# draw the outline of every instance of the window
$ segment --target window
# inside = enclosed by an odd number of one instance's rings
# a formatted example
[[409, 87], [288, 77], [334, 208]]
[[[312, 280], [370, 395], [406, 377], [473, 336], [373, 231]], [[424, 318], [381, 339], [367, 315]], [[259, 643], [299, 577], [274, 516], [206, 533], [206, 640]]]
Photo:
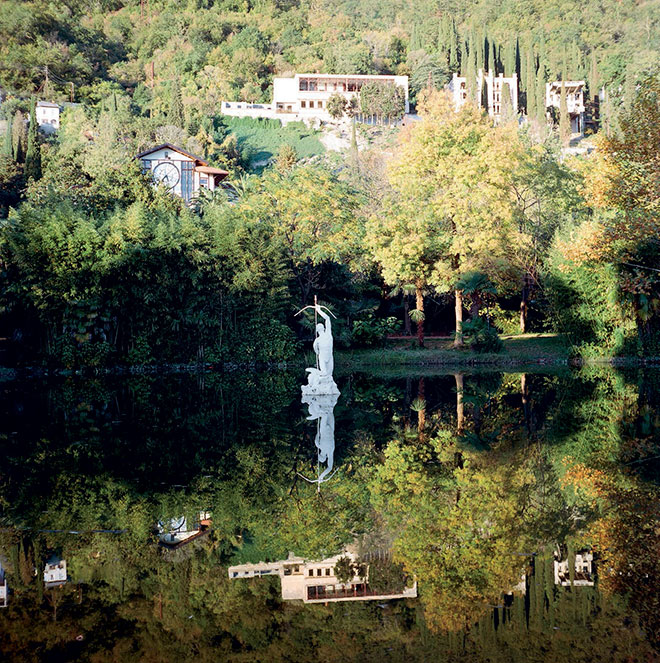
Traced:
[[299, 82], [299, 90], [302, 91], [307, 91], [308, 89], [308, 81], [305, 79], [301, 79]]
[[326, 576], [330, 576], [330, 570], [331, 572], [330, 568], [326, 568], [325, 570], [325, 574]]
[[314, 573], [313, 569], [309, 569], [308, 574], [311, 578], [314, 574]]
[[301, 103], [300, 101], [301, 108], [306, 108], [306, 104], [307, 105], [305, 100], [301, 100]]
[[317, 576], [321, 576], [322, 574], [322, 569], [320, 568], [318, 569], [317, 570]]
[[200, 183], [199, 181], [200, 187], [204, 187], [208, 188], [208, 178], [201, 178], [200, 176]]

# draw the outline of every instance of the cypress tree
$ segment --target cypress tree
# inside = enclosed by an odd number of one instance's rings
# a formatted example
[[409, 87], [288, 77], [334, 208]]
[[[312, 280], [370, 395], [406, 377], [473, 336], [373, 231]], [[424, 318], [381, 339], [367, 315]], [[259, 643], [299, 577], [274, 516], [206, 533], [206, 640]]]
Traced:
[[19, 110], [15, 113], [12, 125], [12, 138], [14, 158], [18, 163], [23, 163], [25, 159], [26, 141], [25, 119], [23, 113]]
[[517, 73], [519, 80], [521, 77], [521, 68], [520, 47], [519, 40], [520, 39], [516, 38], [515, 49], [515, 73]]
[[515, 71], [515, 63], [516, 59], [515, 52], [515, 47], [513, 42], [509, 41], [506, 45], [505, 52], [505, 60], [504, 64], [505, 74], [506, 77], [511, 77]]
[[634, 67], [629, 63], [626, 68], [625, 75], [623, 95], [624, 97], [624, 108], [629, 111], [636, 95], [636, 89]]
[[502, 86], [501, 94], [500, 117], [501, 121], [505, 123], [513, 121], [516, 116], [511, 97], [511, 89], [508, 82], [504, 82]]
[[181, 91], [179, 79], [177, 77], [173, 83], [169, 116], [169, 123], [180, 128], [184, 126], [184, 111]]
[[38, 130], [36, 112], [36, 100], [32, 97], [30, 112], [30, 118], [27, 143], [27, 149], [25, 159], [25, 173], [26, 179], [38, 180], [41, 176], [41, 162], [40, 147], [38, 143]]
[[546, 120], [545, 82], [545, 79], [543, 67], [539, 66], [536, 79], [536, 111], [539, 122], [545, 124]]
[[531, 44], [527, 52], [525, 74], [526, 107], [528, 116], [534, 114], [534, 102], [536, 79], [534, 61], [535, 59]]
[[497, 75], [497, 65], [496, 50], [494, 40], [490, 39], [490, 44], [489, 69], [493, 73], [493, 77]]
[[567, 105], [567, 96], [565, 82], [562, 75], [560, 99], [560, 116], [559, 129], [561, 142], [565, 147], [569, 143], [571, 131]]
[[598, 87], [599, 83], [596, 56], [595, 50], [592, 50], [591, 55], [589, 78], [588, 85], [589, 83], [589, 93], [590, 99], [592, 102], [594, 98], [598, 93]]
[[467, 98], [472, 103], [476, 103], [477, 99], [477, 71], [476, 64], [477, 64], [474, 41], [471, 40], [469, 48], [469, 52], [467, 56], [466, 81]]
[[450, 39], [449, 66], [452, 73], [458, 71], [459, 64], [458, 53], [458, 36], [454, 20], [452, 16], [451, 22]]
[[462, 38], [461, 42], [460, 61], [460, 70], [461, 76], [466, 76], [467, 74], [468, 60], [468, 56], [465, 42]]
[[10, 158], [14, 158], [13, 144], [12, 137], [13, 115], [9, 115], [6, 120], [6, 130], [5, 132], [2, 150], [3, 155]]
[[483, 71], [485, 68], [485, 50], [484, 46], [485, 38], [485, 33], [480, 38], [475, 40], [477, 44], [476, 55], [476, 66], [477, 72], [480, 68]]

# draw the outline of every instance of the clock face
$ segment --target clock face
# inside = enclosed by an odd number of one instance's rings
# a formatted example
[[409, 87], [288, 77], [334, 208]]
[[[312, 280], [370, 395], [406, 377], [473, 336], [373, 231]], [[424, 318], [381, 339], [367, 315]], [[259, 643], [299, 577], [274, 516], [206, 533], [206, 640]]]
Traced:
[[169, 189], [174, 188], [179, 181], [180, 177], [179, 170], [173, 163], [167, 162], [161, 162], [154, 168], [153, 173], [154, 181], [162, 184]]

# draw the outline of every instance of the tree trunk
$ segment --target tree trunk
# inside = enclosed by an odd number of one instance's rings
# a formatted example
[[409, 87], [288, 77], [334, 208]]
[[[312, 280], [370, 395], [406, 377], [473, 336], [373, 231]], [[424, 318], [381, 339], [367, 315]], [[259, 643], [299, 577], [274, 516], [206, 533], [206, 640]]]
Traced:
[[527, 274], [525, 274], [523, 284], [521, 295], [520, 310], [520, 331], [524, 334], [527, 330], [527, 322], [530, 282]]
[[418, 385], [418, 401], [421, 406], [418, 412], [418, 435], [421, 440], [425, 426], [426, 420], [425, 390], [425, 382], [423, 377], [420, 377]]
[[476, 320], [479, 316], [482, 303], [481, 298], [481, 294], [478, 292], [473, 292], [472, 299], [470, 307], [470, 316], [472, 320]]
[[456, 403], [457, 425], [457, 433], [461, 435], [464, 425], [464, 413], [463, 394], [464, 380], [463, 375], [458, 373], [454, 375], [456, 384]]
[[455, 331], [454, 348], [463, 347], [463, 333], [462, 329], [463, 323], [463, 295], [462, 291], [457, 289], [455, 292]]
[[422, 289], [420, 285], [416, 285], [416, 309], [420, 312], [421, 316], [417, 322], [417, 335], [419, 347], [422, 348], [424, 347], [424, 300], [423, 293]]
[[402, 296], [403, 300], [404, 314], [404, 333], [407, 337], [412, 335], [410, 315], [409, 313], [410, 309], [408, 295], [404, 293]]

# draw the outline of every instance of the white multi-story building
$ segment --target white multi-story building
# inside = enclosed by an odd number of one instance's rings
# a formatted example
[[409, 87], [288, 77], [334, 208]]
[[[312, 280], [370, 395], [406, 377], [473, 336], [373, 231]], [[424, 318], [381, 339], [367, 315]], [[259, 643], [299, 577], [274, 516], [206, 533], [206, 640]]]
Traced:
[[35, 108], [37, 121], [39, 128], [46, 133], [53, 133], [60, 128], [60, 107], [58, 104], [46, 101], [38, 101]]
[[349, 100], [353, 97], [359, 98], [361, 88], [367, 83], [374, 81], [383, 82], [401, 87], [405, 96], [405, 113], [409, 112], [408, 76], [316, 74], [297, 74], [293, 77], [273, 79], [273, 99], [271, 104], [252, 104], [244, 102], [233, 102], [223, 101], [221, 105], [222, 113], [229, 116], [246, 117], [260, 117], [280, 119], [284, 122], [295, 120], [312, 120], [317, 119], [328, 121], [331, 117], [327, 110], [327, 102], [333, 94], [339, 94]]
[[[496, 76], [491, 72], [484, 73], [480, 68], [477, 74], [475, 92], [476, 100], [481, 108], [486, 103], [489, 116], [496, 118], [500, 117], [503, 104], [503, 93], [507, 83], [513, 112], [518, 113], [518, 81], [516, 73], [507, 78], [501, 73]], [[449, 88], [452, 92], [455, 106], [457, 110], [466, 103], [468, 94], [467, 78], [454, 72]]]
[[399, 594], [379, 594], [369, 587], [368, 580], [355, 576], [349, 583], [340, 583], [335, 575], [334, 568], [341, 557], [348, 556], [354, 563], [357, 558], [353, 553], [345, 552], [339, 555], [318, 561], [309, 561], [289, 554], [289, 559], [270, 563], [246, 564], [229, 567], [228, 574], [231, 579], [278, 576], [281, 582], [281, 591], [283, 600], [301, 600], [306, 603], [325, 603], [331, 601], [356, 601], [413, 598], [417, 597], [417, 586], [416, 581], [411, 587], [407, 587]]
[[570, 121], [571, 133], [582, 135], [584, 132], [584, 116], [585, 112], [584, 97], [585, 81], [553, 81], [546, 84], [546, 97], [545, 102], [546, 108], [555, 108], [560, 110], [561, 102], [561, 89], [563, 84], [565, 88], [566, 96], [567, 109]]

